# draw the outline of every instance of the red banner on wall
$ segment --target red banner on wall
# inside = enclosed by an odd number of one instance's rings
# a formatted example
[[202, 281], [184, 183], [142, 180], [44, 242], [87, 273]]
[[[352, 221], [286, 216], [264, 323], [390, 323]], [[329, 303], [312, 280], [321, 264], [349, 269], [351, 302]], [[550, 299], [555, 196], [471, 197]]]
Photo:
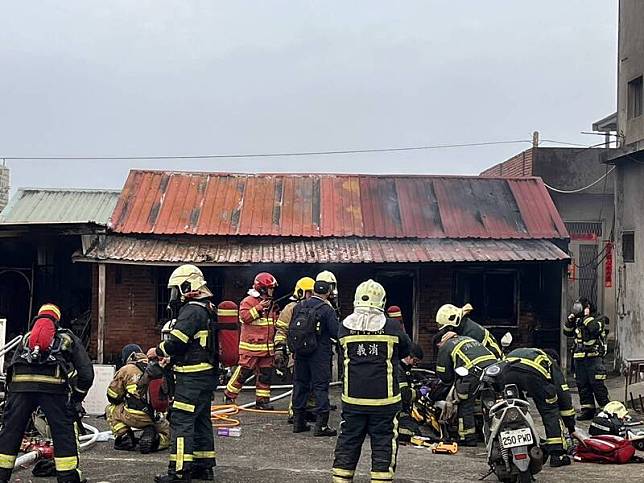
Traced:
[[607, 240], [605, 249], [606, 251], [606, 257], [604, 263], [604, 280], [605, 288], [612, 288], [613, 284], [613, 243]]

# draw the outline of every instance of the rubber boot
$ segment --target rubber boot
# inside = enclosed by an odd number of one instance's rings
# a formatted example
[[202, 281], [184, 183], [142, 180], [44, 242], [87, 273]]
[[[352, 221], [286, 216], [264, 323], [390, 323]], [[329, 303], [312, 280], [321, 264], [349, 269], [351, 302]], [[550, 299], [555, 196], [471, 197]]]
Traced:
[[337, 431], [334, 429], [329, 427], [328, 424], [329, 416], [329, 412], [319, 414], [317, 420], [315, 428], [314, 436], [319, 437], [331, 437], [337, 435]]
[[157, 475], [155, 478], [155, 483], [179, 483], [192, 482], [191, 478], [190, 471], [187, 471], [180, 474], [174, 473], [170, 473], [162, 475]]
[[274, 406], [273, 406], [268, 402], [260, 401], [256, 401], [255, 405], [255, 409], [265, 411], [272, 411], [274, 410]]
[[214, 469], [211, 467], [193, 466], [191, 470], [191, 478], [195, 480], [210, 481], [214, 481]]
[[141, 437], [139, 441], [139, 449], [142, 454], [148, 454], [158, 450], [160, 442], [160, 437], [156, 430], [153, 426], [149, 426], [144, 429]]
[[555, 453], [557, 454], [551, 454], [550, 459], [550, 466], [554, 468], [571, 465], [571, 461], [568, 455], [559, 453]]
[[593, 409], [582, 409], [581, 414], [577, 416], [577, 420], [580, 421], [586, 421], [591, 420], [594, 418], [595, 414], [595, 410]]
[[306, 422], [306, 417], [305, 413], [294, 412], [293, 433], [298, 433], [303, 432], [310, 431], [310, 426]]
[[115, 438], [114, 446], [114, 450], [131, 451], [135, 450], [137, 444], [137, 440], [134, 435], [133, 431], [130, 428], [126, 433]]
[[478, 438], [475, 436], [470, 438], [466, 438], [463, 440], [459, 441], [459, 445], [465, 447], [477, 447], [478, 445]]

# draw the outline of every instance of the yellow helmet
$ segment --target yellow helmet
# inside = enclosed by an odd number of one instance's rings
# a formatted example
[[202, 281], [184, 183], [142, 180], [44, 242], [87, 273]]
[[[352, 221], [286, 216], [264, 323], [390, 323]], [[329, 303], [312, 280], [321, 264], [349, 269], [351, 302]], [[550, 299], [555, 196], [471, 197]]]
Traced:
[[355, 308], [361, 307], [376, 308], [384, 311], [386, 300], [386, 293], [384, 287], [379, 283], [371, 279], [361, 283], [357, 288], [355, 293], [354, 304]]
[[296, 284], [293, 292], [293, 296], [295, 300], [299, 300], [303, 299], [305, 295], [308, 291], [312, 292], [315, 284], [315, 280], [310, 277], [303, 277], [298, 280]]
[[332, 272], [328, 271], [321, 271], [316, 277], [315, 281], [321, 281], [326, 282], [330, 284], [336, 284], [337, 286], [337, 280], [335, 276]]
[[618, 401], [611, 401], [603, 408], [603, 412], [617, 417], [620, 419], [626, 419], [629, 415], [628, 411], [624, 405], [624, 404]]
[[463, 317], [469, 314], [474, 309], [469, 303], [460, 308], [450, 304], [445, 304], [439, 308], [436, 317], [436, 321], [440, 329], [441, 328], [447, 326], [458, 327]]
[[168, 288], [178, 287], [181, 294], [185, 294], [189, 292], [200, 291], [210, 293], [206, 285], [206, 282], [202, 272], [199, 268], [191, 264], [184, 264], [174, 270], [170, 276], [168, 283]]

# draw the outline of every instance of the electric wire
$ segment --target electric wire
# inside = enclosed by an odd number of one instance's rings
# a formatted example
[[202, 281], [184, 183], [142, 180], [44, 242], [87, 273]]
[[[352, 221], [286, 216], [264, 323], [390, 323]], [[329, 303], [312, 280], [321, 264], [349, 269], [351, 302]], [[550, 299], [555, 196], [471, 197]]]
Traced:
[[612, 172], [617, 168], [615, 166], [609, 170], [603, 175], [599, 178], [588, 185], [584, 187], [578, 189], [568, 190], [564, 190], [550, 186], [550, 185], [544, 182], [545, 186], [552, 191], [559, 193], [566, 194], [572, 194], [581, 192], [586, 190], [594, 186], [600, 182], [608, 176]]

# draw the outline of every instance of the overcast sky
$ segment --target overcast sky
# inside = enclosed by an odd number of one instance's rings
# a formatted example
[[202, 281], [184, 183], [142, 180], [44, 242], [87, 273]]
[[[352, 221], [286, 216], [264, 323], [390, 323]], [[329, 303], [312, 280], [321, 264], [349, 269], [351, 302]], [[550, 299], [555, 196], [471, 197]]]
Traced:
[[[330, 1], [61, 0], [30, 2], [10, 0], [0, 2], [0, 156], [167, 155], [300, 151], [373, 148], [529, 139], [535, 129], [545, 138], [590, 145], [601, 141], [597, 136], [580, 135], [594, 122], [615, 110], [617, 0], [542, 0], [535, 2], [508, 0]], [[169, 161], [9, 161], [13, 186], [121, 188], [129, 168], [259, 172], [475, 173], [526, 148], [528, 143], [459, 149], [280, 159]]]

